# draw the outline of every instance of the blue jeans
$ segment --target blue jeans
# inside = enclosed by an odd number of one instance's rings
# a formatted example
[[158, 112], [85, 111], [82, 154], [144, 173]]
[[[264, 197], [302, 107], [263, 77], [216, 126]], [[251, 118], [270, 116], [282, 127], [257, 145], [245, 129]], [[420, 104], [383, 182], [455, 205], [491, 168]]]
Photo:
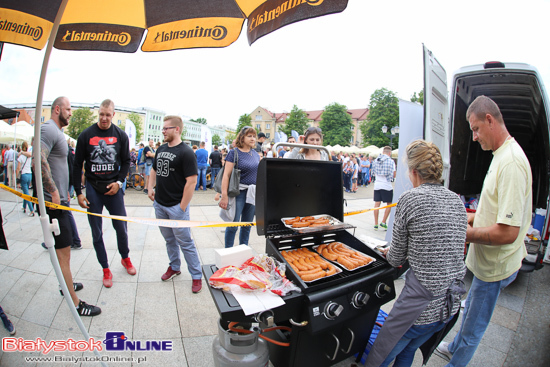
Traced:
[[[248, 190], [241, 190], [239, 195], [235, 199], [235, 215], [234, 222], [252, 222], [255, 214], [255, 205], [250, 204], [246, 203], [246, 198]], [[235, 237], [238, 227], [227, 227], [225, 230], [225, 248], [233, 247]], [[249, 238], [251, 227], [240, 227], [239, 240], [239, 244], [243, 244], [248, 245]]]
[[362, 172], [362, 179], [363, 185], [367, 185], [369, 184], [368, 179], [369, 179], [368, 174], [368, 172]]
[[[126, 214], [122, 190], [119, 190], [116, 195], [109, 196], [97, 193], [91, 184], [87, 181], [86, 186], [86, 197], [89, 202], [88, 212], [101, 214], [104, 206], [108, 210], [111, 215], [126, 216]], [[97, 258], [99, 262], [104, 269], [109, 267], [108, 263], [108, 259], [103, 239], [102, 224], [103, 218], [91, 215], [88, 215], [88, 220], [92, 231], [93, 243]], [[118, 248], [119, 253], [123, 259], [128, 257], [129, 251], [127, 229], [127, 222], [113, 219], [112, 224], [116, 232]]]
[[344, 186], [347, 192], [351, 190], [351, 182], [352, 174], [350, 173], [344, 173]]
[[518, 272], [516, 272], [509, 277], [503, 280], [494, 282], [485, 282], [474, 276], [471, 286], [469, 290], [463, 314], [462, 324], [452, 343], [449, 344], [448, 349], [453, 355], [452, 359], [445, 367], [458, 367], [465, 366], [469, 363], [477, 348], [491, 319], [500, 291], [516, 279]]
[[203, 187], [203, 190], [207, 190], [206, 183], [206, 178], [207, 166], [201, 167], [199, 165], [198, 169], [198, 173], [197, 182], [195, 190], [198, 190], [200, 185], [201, 186]]
[[[178, 228], [158, 227], [166, 242], [166, 246], [171, 268], [175, 271], [180, 271], [181, 264], [180, 249], [184, 256], [188, 270], [193, 279], [202, 279], [200, 262], [197, 250], [191, 235], [190, 228]], [[153, 206], [155, 210], [156, 219], [185, 220], [190, 220], [189, 205], [184, 212], [179, 203], [174, 206], [170, 207], [163, 206], [154, 200]]]
[[446, 323], [440, 321], [424, 325], [412, 325], [409, 329], [398, 342], [388, 356], [380, 366], [381, 367], [386, 367], [395, 359], [393, 367], [410, 367], [413, 362], [416, 350], [434, 334], [442, 329]]
[[[32, 179], [32, 173], [24, 173], [26, 174], [21, 174], [21, 188], [24, 194], [29, 195], [29, 189]], [[24, 200], [23, 203], [23, 208], [25, 211], [26, 207], [28, 207], [30, 212], [33, 212], [33, 206], [32, 202]]]
[[212, 187], [214, 183], [219, 172], [221, 168], [211, 168], [211, 177]]

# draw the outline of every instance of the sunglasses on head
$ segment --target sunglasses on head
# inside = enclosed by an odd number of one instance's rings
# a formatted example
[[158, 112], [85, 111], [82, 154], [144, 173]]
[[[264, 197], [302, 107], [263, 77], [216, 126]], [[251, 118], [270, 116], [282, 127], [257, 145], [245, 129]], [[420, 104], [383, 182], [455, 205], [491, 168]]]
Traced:
[[319, 134], [320, 135], [322, 134], [322, 130], [318, 127], [309, 127], [306, 131], [306, 132]]

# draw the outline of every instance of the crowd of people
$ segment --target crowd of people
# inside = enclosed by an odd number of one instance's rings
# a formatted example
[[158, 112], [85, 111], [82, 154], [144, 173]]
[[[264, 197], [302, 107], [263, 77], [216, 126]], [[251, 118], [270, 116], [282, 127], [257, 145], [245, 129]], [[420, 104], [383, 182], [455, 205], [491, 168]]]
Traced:
[[[467, 117], [474, 141], [478, 141], [482, 149], [493, 151], [494, 156], [484, 183], [476, 214], [468, 214], [459, 196], [442, 186], [443, 161], [437, 145], [423, 140], [412, 141], [405, 149], [404, 156], [412, 188], [401, 195], [396, 208], [391, 244], [383, 254], [394, 268], [409, 262], [404, 288], [392, 309], [373, 346], [365, 366], [411, 366], [416, 350], [435, 333], [449, 331], [445, 328], [457, 315], [464, 290], [462, 281], [468, 268], [474, 275], [465, 303], [463, 319], [458, 332], [451, 343], [442, 342], [436, 350], [449, 361], [448, 367], [466, 366], [472, 358], [489, 323], [500, 291], [515, 279], [526, 252], [523, 240], [531, 220], [531, 170], [527, 158], [519, 145], [508, 133], [498, 106], [489, 98], [480, 95], [468, 108]], [[255, 186], [260, 159], [283, 158], [342, 162], [344, 189], [349, 193], [374, 181], [375, 208], [393, 201], [393, 182], [396, 170], [390, 147], [384, 147], [379, 157], [332, 152], [329, 156], [324, 149], [314, 149], [324, 141], [321, 129], [311, 126], [299, 138], [298, 143], [310, 145], [306, 147], [292, 146], [282, 154], [271, 154], [263, 149], [255, 129], [247, 125], [240, 130], [231, 148], [206, 152], [203, 143], [193, 148], [182, 141], [183, 122], [179, 116], [165, 116], [162, 130], [165, 144], [155, 146], [151, 140], [149, 146], [130, 152], [127, 134], [113, 124], [114, 103], [107, 99], [101, 103], [98, 122], [80, 133], [74, 154], [62, 133], [72, 114], [69, 98], [59, 97], [53, 102], [51, 119], [41, 126], [41, 162], [44, 199], [57, 204], [69, 205], [71, 178], [80, 207], [99, 215], [105, 206], [111, 215], [126, 216], [122, 186], [130, 167], [139, 172], [141, 166], [148, 177], [146, 193], [152, 201], [157, 219], [190, 220], [189, 207], [194, 192], [206, 188], [206, 165], [212, 166], [212, 183], [222, 174], [218, 198], [222, 218], [235, 222], [252, 222], [255, 215]], [[75, 308], [82, 317], [101, 314], [101, 308], [84, 302], [75, 295], [84, 285], [73, 281], [70, 266], [70, 250], [74, 247], [78, 233], [71, 212], [47, 207], [50, 220], [57, 219], [61, 232], [54, 236], [54, 247]], [[199, 255], [188, 227], [158, 227], [166, 242], [169, 265], [161, 279], [166, 282], [181, 273], [181, 252], [192, 277], [192, 293], [201, 292], [202, 280]], [[31, 147], [24, 143], [17, 151], [8, 146], [2, 153], [2, 166], [21, 175], [21, 189], [27, 194], [32, 181]], [[104, 244], [101, 217], [88, 215], [95, 252], [103, 271], [103, 284], [107, 289], [114, 285]], [[131, 277], [137, 273], [131, 261], [126, 222], [113, 220], [122, 265]], [[225, 247], [232, 247], [239, 229], [239, 244], [249, 245], [250, 226], [228, 227], [225, 231]], [[386, 229], [390, 208], [386, 208], [381, 224], [375, 209], [375, 229]], [[233, 168], [240, 171], [239, 187], [231, 186]], [[32, 203], [24, 202], [23, 209], [33, 216], [34, 210]], [[14, 187], [16, 176], [6, 173], [6, 183]], [[12, 329], [0, 307], [0, 314], [7, 328]], [[86, 179], [85, 192], [80, 184], [83, 171]], [[469, 249], [464, 262], [464, 242], [469, 242]]]

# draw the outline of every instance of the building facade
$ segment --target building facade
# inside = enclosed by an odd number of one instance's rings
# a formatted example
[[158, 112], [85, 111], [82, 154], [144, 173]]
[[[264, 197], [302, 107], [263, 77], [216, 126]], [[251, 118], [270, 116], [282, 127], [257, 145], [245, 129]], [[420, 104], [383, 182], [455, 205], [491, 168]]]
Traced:
[[[148, 108], [131, 108], [115, 105], [115, 114], [112, 123], [124, 129], [126, 121], [129, 115], [133, 113], [137, 114], [141, 119], [142, 141], [148, 141], [150, 138], [156, 141], [162, 141], [161, 127], [159, 128], [149, 127], [152, 126], [144, 122], [152, 119], [147, 116], [157, 115], [160, 122], [157, 126], [162, 126], [162, 120], [164, 113], [160, 111], [153, 110]], [[33, 125], [37, 118], [35, 104], [13, 104], [5, 106], [21, 112], [19, 120], [24, 120]], [[85, 103], [71, 102], [71, 106], [73, 110], [84, 108], [91, 110], [95, 121], [99, 120], [99, 111], [100, 103], [91, 104]], [[53, 101], [44, 101], [42, 107], [38, 120], [42, 123], [50, 119], [51, 115], [51, 106]]]
[[[259, 132], [266, 134], [267, 140], [273, 142], [275, 139], [275, 132], [280, 131], [279, 127], [284, 127], [286, 120], [290, 114], [286, 112], [280, 113], [273, 113], [265, 108], [259, 106], [250, 113], [252, 127], [253, 126]], [[361, 146], [363, 141], [362, 135], [359, 127], [362, 121], [366, 120], [368, 113], [368, 108], [363, 109], [348, 109], [347, 111], [352, 120], [352, 125], [351, 129], [352, 133], [352, 137], [349, 143], [352, 146]], [[304, 111], [307, 115], [309, 121], [308, 124], [310, 126], [319, 127], [324, 110], [315, 110], [311, 111]], [[303, 134], [303, 132], [298, 132], [299, 134]]]

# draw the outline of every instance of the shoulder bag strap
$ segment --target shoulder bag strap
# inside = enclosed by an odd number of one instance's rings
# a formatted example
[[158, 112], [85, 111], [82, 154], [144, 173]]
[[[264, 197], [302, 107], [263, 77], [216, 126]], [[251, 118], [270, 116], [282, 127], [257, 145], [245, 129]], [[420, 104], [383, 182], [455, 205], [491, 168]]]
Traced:
[[234, 149], [235, 157], [235, 168], [238, 168], [238, 149], [236, 148]]

